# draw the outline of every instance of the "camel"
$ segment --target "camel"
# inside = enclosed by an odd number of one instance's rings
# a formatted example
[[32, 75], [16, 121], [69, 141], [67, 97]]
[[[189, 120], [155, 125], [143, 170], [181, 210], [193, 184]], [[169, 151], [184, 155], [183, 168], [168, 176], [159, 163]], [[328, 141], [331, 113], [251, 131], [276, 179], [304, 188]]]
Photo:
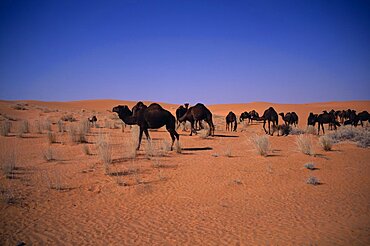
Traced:
[[193, 132], [197, 133], [196, 132], [194, 126], [195, 121], [199, 121], [203, 120], [207, 122], [209, 126], [210, 135], [214, 135], [214, 127], [215, 129], [212, 119], [212, 114], [209, 109], [206, 108], [203, 104], [199, 103], [194, 106], [190, 107], [183, 117], [182, 116], [179, 120], [180, 123], [185, 121], [189, 121], [191, 124], [191, 130], [190, 135], [191, 137]]
[[338, 125], [339, 127], [340, 125], [340, 124], [338, 121], [337, 122], [333, 113], [329, 113], [326, 111], [323, 112], [323, 113], [317, 116], [316, 121], [317, 123], [318, 121], [318, 136], [320, 132], [320, 125], [321, 127], [324, 135], [325, 133], [324, 128], [324, 124], [331, 124], [334, 128], [336, 130]]
[[318, 114], [314, 114], [311, 112], [310, 112], [307, 122], [308, 127], [310, 125], [315, 126], [315, 125], [317, 121]]
[[292, 114], [289, 112], [284, 115], [284, 113], [282, 112], [278, 114], [282, 117], [282, 118], [286, 126], [287, 124], [289, 127], [290, 123], [291, 125], [293, 121], [292, 117]]
[[292, 126], [294, 123], [295, 128], [298, 124], [298, 122], [299, 118], [297, 114], [295, 113], [297, 112], [291, 112], [292, 122]]
[[248, 112], [245, 112], [241, 113], [241, 114], [239, 118], [239, 121], [242, 122], [246, 119], [249, 119], [250, 122], [250, 117], [251, 117], [249, 113]]
[[254, 110], [253, 110], [249, 112], [250, 117], [249, 119], [249, 123], [252, 122], [253, 124], [253, 120], [256, 120], [257, 121], [261, 119], [259, 116], [258, 112], [257, 112]]
[[363, 111], [357, 114], [357, 120], [356, 124], [357, 126], [359, 120], [361, 125], [363, 128], [363, 121], [365, 121], [366, 123], [366, 121], [370, 122], [370, 113], [369, 115], [368, 111]]
[[157, 129], [165, 125], [167, 130], [170, 134], [172, 140], [171, 149], [172, 151], [175, 138], [179, 141], [179, 135], [175, 129], [176, 120], [174, 116], [168, 111], [164, 109], [157, 103], [153, 103], [150, 105], [148, 107], [141, 103], [136, 108], [134, 107], [132, 113], [126, 105], [123, 106], [121, 105], [114, 107], [112, 111], [118, 113], [119, 117], [123, 120], [123, 122], [129, 125], [138, 125], [140, 128], [139, 138], [139, 142], [137, 148], [139, 150], [143, 133], [144, 132], [147, 138], [150, 139], [148, 129]]
[[88, 120], [90, 123], [90, 124], [94, 126], [95, 125], [97, 121], [97, 117], [95, 115], [90, 118], [88, 118]]
[[[264, 111], [264, 113], [262, 117], [263, 121], [263, 130], [264, 128], [266, 135], [267, 133], [272, 135], [273, 135], [273, 131], [272, 134], [270, 132], [270, 124], [272, 121], [274, 127], [278, 125], [278, 115], [274, 108], [273, 107], [269, 107], [268, 109]], [[268, 126], [269, 130], [268, 133], [265, 127], [266, 121], [268, 121]]]
[[[237, 118], [235, 114], [231, 110], [226, 117], [226, 131], [230, 130], [231, 131], [236, 131], [237, 127]], [[233, 126], [234, 123], [234, 128]]]
[[187, 103], [185, 103], [184, 106], [182, 105], [179, 106], [176, 111], [176, 116], [177, 128], [175, 129], [178, 129], [180, 125], [179, 119], [187, 112], [189, 104]]

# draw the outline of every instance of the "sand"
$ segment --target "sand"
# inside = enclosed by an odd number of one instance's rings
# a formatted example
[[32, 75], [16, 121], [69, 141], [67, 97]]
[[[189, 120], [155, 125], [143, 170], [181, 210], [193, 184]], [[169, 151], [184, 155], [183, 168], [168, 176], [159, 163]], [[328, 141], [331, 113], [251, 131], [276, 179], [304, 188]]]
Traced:
[[[134, 128], [126, 127], [123, 132], [118, 121], [110, 109], [119, 104], [133, 106], [135, 102], [112, 100], [89, 100], [91, 101], [58, 102], [22, 101], [29, 110], [16, 110], [11, 107], [20, 102], [0, 101], [0, 118], [13, 118], [10, 136], [0, 136], [1, 157], [7, 156], [14, 150], [16, 154], [16, 168], [12, 180], [1, 173], [0, 234], [0, 245], [14, 245], [18, 242], [24, 242], [28, 245], [108, 245], [323, 245], [370, 245], [370, 170], [369, 166], [370, 149], [357, 147], [352, 141], [335, 144], [332, 151], [326, 152], [318, 145], [318, 136], [311, 134], [315, 155], [306, 155], [298, 151], [296, 145], [297, 136], [269, 137], [272, 150], [268, 157], [258, 156], [249, 139], [256, 134], [264, 134], [260, 123], [239, 127], [237, 132], [226, 132], [224, 118], [229, 111], [233, 111], [238, 115], [244, 111], [257, 110], [261, 115], [267, 107], [272, 106], [279, 112], [296, 111], [300, 118], [298, 127], [305, 128], [309, 112], [319, 113], [323, 110], [355, 108], [358, 112], [370, 109], [370, 101], [362, 101], [298, 104], [277, 104], [260, 102], [243, 104], [209, 105], [216, 125], [216, 136], [203, 139], [199, 135], [191, 136], [179, 129], [182, 152], [159, 150], [162, 146], [168, 147], [171, 138], [164, 128], [150, 132], [152, 139], [151, 146], [144, 138], [136, 159], [131, 159]], [[59, 133], [57, 123], [61, 116], [71, 114], [78, 122], [64, 122], [68, 130], [71, 124], [78, 125], [86, 118], [96, 114], [100, 128], [93, 128], [87, 136], [88, 144], [78, 144], [71, 141], [68, 133]], [[112, 161], [108, 176], [98, 154], [97, 143], [103, 134], [112, 148]], [[36, 120], [44, 124], [48, 120], [53, 123], [51, 127], [56, 136], [56, 143], [50, 144], [55, 160], [47, 161], [42, 156], [49, 147], [47, 132], [37, 133]], [[31, 132], [19, 136], [17, 130], [26, 118], [31, 124]], [[305, 183], [310, 176], [316, 176], [323, 184], [315, 186]], [[163, 107], [174, 113], [178, 105], [161, 103]], [[303, 165], [312, 161], [317, 167], [315, 171], [306, 170]], [[91, 154], [87, 156], [82, 149], [88, 147]]]

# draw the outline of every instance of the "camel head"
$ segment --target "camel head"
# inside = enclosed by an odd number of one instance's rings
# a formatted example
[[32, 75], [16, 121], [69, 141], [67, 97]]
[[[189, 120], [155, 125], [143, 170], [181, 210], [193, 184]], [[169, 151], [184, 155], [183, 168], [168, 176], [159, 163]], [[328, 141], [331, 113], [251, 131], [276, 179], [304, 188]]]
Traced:
[[131, 116], [132, 114], [131, 110], [129, 109], [127, 105], [119, 105], [115, 107], [112, 110], [112, 112], [116, 112], [119, 116]]
[[189, 103], [185, 103], [184, 105], [186, 109], [188, 109]]
[[284, 113], [282, 112], [278, 114], [284, 118]]

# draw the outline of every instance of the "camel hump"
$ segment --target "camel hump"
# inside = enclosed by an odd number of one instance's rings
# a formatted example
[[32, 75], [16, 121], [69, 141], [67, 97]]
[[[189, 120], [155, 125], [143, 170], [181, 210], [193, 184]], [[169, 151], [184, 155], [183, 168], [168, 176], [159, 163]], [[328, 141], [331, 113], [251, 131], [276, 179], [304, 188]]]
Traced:
[[161, 106], [157, 103], [153, 103], [149, 105], [148, 109], [153, 110], [163, 110], [163, 107]]

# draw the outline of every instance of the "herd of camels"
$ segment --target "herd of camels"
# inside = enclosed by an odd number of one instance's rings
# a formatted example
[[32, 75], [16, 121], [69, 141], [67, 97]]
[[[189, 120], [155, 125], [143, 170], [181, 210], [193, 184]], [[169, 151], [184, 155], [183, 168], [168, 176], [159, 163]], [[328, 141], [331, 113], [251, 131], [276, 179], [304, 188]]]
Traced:
[[[137, 148], [139, 150], [143, 133], [150, 139], [148, 129], [157, 129], [165, 126], [170, 135], [172, 140], [171, 149], [172, 150], [175, 140], [179, 140], [179, 135], [176, 130], [183, 123], [189, 121], [191, 125], [190, 136], [202, 127], [202, 121], [205, 121], [209, 126], [209, 134], [213, 137], [215, 129], [212, 118], [212, 112], [203, 104], [200, 102], [190, 108], [188, 103], [180, 106], [176, 111], [176, 118], [167, 110], [156, 103], [152, 103], [147, 107], [143, 102], [139, 102], [130, 110], [127, 105], [118, 105], [111, 110], [118, 114], [119, 118], [127, 125], [138, 125], [140, 130], [139, 133], [139, 142]], [[292, 125], [296, 126], [298, 123], [298, 116], [295, 112], [281, 113], [278, 114], [272, 106], [266, 109], [261, 117], [255, 110], [248, 112], [244, 112], [240, 115], [239, 120], [241, 122], [247, 119], [249, 123], [255, 121], [263, 121], [263, 128], [266, 134], [273, 135], [275, 130], [282, 130], [286, 136], [290, 132], [286, 130]], [[320, 134], [320, 126], [325, 135], [323, 124], [329, 124], [329, 129], [336, 128], [342, 124], [356, 126], [360, 123], [363, 127], [363, 122], [370, 121], [370, 116], [368, 112], [364, 111], [357, 114], [355, 110], [348, 109], [348, 110], [337, 111], [331, 110], [330, 112], [324, 111], [320, 114], [316, 114], [310, 113], [308, 118], [307, 125], [315, 126], [318, 122], [318, 134]], [[230, 111], [226, 118], [226, 130], [236, 131], [238, 122], [236, 115]], [[278, 123], [279, 114], [282, 118], [285, 124], [279, 125]], [[268, 124], [268, 131], [266, 128], [266, 121]]]

